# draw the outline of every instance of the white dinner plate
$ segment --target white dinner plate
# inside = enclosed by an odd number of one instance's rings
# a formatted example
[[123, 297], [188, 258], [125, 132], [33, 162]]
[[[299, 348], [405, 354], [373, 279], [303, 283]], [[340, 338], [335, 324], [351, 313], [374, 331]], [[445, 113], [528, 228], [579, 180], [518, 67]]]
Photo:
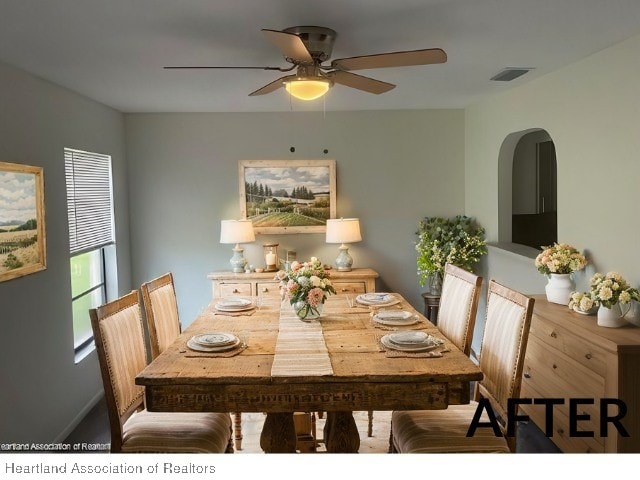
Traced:
[[384, 293], [380, 293], [376, 294], [375, 293], [371, 294], [362, 294], [357, 296], [356, 299], [357, 302], [363, 305], [370, 306], [377, 306], [381, 307], [394, 305], [400, 302], [396, 297], [390, 294]]
[[192, 338], [187, 341], [187, 346], [191, 349], [196, 351], [205, 352], [222, 352], [230, 350], [235, 348], [240, 344], [240, 340], [238, 337], [233, 343], [229, 344], [220, 346], [205, 346], [195, 342], [193, 338]]
[[224, 346], [232, 344], [237, 341], [237, 337], [231, 333], [217, 332], [210, 332], [212, 333], [199, 334], [192, 337], [193, 342], [206, 347], [217, 347]]
[[387, 348], [394, 350], [410, 352], [423, 352], [432, 350], [437, 348], [441, 346], [441, 343], [429, 340], [422, 343], [412, 343], [400, 344], [395, 342], [390, 339], [390, 336], [395, 334], [389, 334], [381, 337], [381, 343]]
[[250, 310], [254, 308], [255, 307], [251, 304], [247, 305], [249, 306], [235, 307], [228, 307], [219, 304], [219, 303], [215, 305], [215, 309], [219, 311], [226, 312], [241, 312]]
[[244, 298], [238, 297], [228, 297], [230, 298], [225, 298], [216, 303], [217, 305], [225, 308], [244, 308], [252, 305], [252, 301]]
[[390, 341], [394, 343], [403, 345], [408, 344], [408, 345], [421, 344], [431, 341], [432, 337], [428, 334], [422, 331], [402, 331], [400, 332], [396, 332], [388, 335]]
[[417, 316], [409, 312], [403, 311], [380, 311], [372, 318], [376, 322], [385, 325], [399, 326], [412, 325], [418, 322], [419, 320]]
[[373, 293], [361, 294], [357, 296], [358, 299], [364, 301], [374, 303], [386, 303], [392, 300], [393, 296], [387, 293], [380, 292], [378, 293]]

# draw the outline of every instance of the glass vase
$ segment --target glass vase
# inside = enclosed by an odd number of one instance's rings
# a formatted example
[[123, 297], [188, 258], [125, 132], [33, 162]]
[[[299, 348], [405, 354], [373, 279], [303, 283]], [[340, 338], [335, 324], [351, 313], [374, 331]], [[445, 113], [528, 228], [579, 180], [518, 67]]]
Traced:
[[316, 307], [312, 307], [308, 302], [304, 301], [298, 301], [293, 304], [294, 311], [300, 320], [306, 321], [310, 321], [315, 320], [321, 317], [323, 309], [324, 304], [322, 303], [318, 304]]

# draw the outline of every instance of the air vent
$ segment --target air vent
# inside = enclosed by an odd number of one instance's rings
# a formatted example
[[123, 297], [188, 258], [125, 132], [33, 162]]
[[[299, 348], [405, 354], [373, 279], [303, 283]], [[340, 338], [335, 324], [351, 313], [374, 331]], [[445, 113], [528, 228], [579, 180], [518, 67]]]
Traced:
[[534, 68], [514, 68], [510, 67], [504, 69], [490, 79], [496, 81], [511, 81], [525, 74]]

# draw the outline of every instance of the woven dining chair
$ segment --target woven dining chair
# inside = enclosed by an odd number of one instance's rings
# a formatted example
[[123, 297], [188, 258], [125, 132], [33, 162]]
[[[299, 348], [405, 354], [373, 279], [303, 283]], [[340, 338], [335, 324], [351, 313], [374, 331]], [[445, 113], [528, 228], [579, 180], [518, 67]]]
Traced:
[[[502, 453], [515, 452], [515, 438], [505, 436], [508, 399], [519, 397], [524, 359], [533, 308], [534, 300], [491, 280], [488, 289], [486, 321], [479, 361], [484, 378], [475, 385], [475, 400], [465, 405], [453, 405], [443, 410], [393, 411], [391, 422], [390, 451], [394, 453]], [[473, 437], [466, 436], [478, 406], [478, 401], [483, 398], [487, 400], [498, 418], [502, 436], [495, 436], [492, 428], [477, 428]], [[480, 422], [489, 422], [488, 414], [484, 410]]]
[[138, 291], [130, 293], [89, 311], [98, 356], [108, 412], [111, 436], [111, 451], [121, 453], [233, 453], [231, 419], [228, 413], [149, 412], [143, 406], [144, 388], [135, 384], [135, 376], [144, 369], [147, 363], [147, 356]]
[[480, 292], [483, 278], [452, 264], [445, 264], [443, 283], [437, 321], [437, 328], [457, 347], [469, 357], [475, 323]]
[[[168, 347], [178, 336], [181, 332], [181, 324], [179, 318], [177, 300], [172, 272], [168, 272], [141, 285], [141, 290], [143, 301], [151, 351], [151, 358], [154, 359]], [[240, 413], [234, 413], [234, 429], [235, 449], [242, 450], [242, 422]]]

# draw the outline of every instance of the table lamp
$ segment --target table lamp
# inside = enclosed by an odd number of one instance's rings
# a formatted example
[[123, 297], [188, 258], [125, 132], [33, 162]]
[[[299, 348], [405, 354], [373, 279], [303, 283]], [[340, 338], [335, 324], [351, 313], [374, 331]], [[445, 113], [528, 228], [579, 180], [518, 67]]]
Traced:
[[359, 219], [355, 218], [342, 218], [340, 219], [328, 219], [326, 225], [326, 243], [340, 243], [339, 254], [335, 261], [338, 271], [351, 271], [353, 260], [348, 251], [348, 247], [344, 244], [358, 242], [362, 240], [360, 230]]
[[234, 273], [239, 273], [243, 272], [247, 262], [243, 254], [244, 249], [238, 244], [243, 243], [247, 243], [255, 241], [255, 236], [251, 220], [221, 220], [220, 243], [227, 244], [236, 244], [233, 249], [234, 253], [230, 261]]

